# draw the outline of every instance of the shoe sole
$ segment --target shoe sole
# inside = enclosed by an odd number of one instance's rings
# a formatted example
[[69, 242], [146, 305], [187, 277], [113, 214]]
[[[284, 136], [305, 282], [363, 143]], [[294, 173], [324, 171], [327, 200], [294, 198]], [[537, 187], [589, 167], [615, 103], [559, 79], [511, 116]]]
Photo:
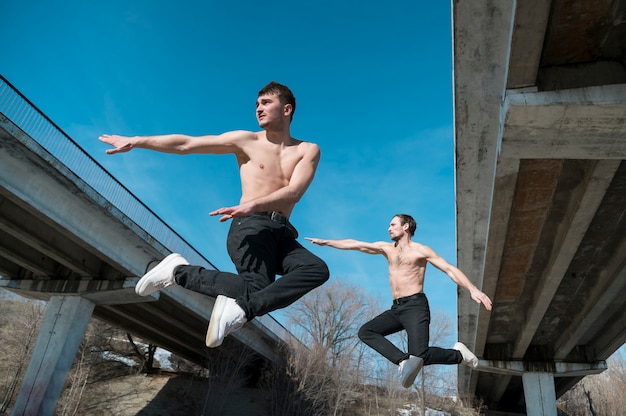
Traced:
[[409, 374], [407, 378], [401, 385], [405, 388], [410, 388], [413, 384], [416, 378], [423, 366], [423, 359], [422, 359], [418, 357], [420, 361], [418, 365], [414, 371]]
[[223, 295], [219, 295], [216, 299], [211, 315], [205, 341], [207, 347], [211, 348], [215, 348], [221, 345], [223, 341], [224, 337], [219, 337], [219, 331], [222, 314], [226, 305], [227, 298]]
[[154, 275], [160, 271], [163, 268], [168, 265], [174, 260], [183, 257], [176, 253], [172, 253], [166, 257], [158, 264], [152, 269], [143, 276], [137, 283], [135, 287], [135, 291], [138, 295], [143, 296], [147, 296], [152, 294], [156, 292], [161, 289], [155, 288], [152, 289], [154, 290], [146, 291], [147, 284], [146, 286], [145, 282], [147, 281]]

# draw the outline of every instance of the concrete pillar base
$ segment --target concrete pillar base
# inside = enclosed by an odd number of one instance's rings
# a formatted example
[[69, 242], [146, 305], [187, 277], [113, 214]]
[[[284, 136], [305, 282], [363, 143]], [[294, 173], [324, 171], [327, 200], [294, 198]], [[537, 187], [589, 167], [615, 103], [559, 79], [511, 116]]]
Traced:
[[58, 400], [65, 384], [66, 379], [81, 341], [84, 335], [95, 305], [91, 302], [78, 296], [53, 296], [48, 303], [45, 317], [40, 331], [14, 407], [12, 412], [12, 416], [33, 415], [53, 415]]
[[522, 375], [527, 416], [557, 416], [556, 399], [554, 380], [554, 375], [550, 373], [540, 372], [527, 372]]

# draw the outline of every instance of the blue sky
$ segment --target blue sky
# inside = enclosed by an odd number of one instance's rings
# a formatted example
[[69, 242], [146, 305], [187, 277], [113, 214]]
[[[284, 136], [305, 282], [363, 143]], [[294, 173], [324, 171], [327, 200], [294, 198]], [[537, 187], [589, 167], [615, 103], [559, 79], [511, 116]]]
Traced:
[[[121, 155], [106, 156], [107, 146], [96, 139], [103, 133], [132, 135], [182, 133], [193, 135], [214, 134], [236, 129], [258, 130], [253, 110], [257, 91], [271, 79], [289, 85], [298, 100], [291, 135], [321, 145], [322, 157], [315, 180], [290, 218], [302, 237], [354, 238], [366, 241], [388, 240], [387, 226], [394, 213], [413, 214], [419, 225], [414, 239], [431, 247], [450, 262], [456, 265], [450, 2], [401, 1], [367, 6], [358, 1], [285, 2], [145, 1], [112, 0], [108, 2], [5, 0], [0, 3], [2, 51], [0, 61], [0, 73], [140, 199], [221, 270], [235, 271], [224, 247], [229, 224], [207, 214], [218, 207], [236, 205], [241, 194], [234, 155], [175, 156], [140, 150]], [[333, 280], [355, 283], [387, 307], [391, 299], [385, 258], [302, 243], [328, 262]], [[425, 287], [433, 310], [443, 309], [456, 320], [456, 288], [449, 278], [430, 266]]]

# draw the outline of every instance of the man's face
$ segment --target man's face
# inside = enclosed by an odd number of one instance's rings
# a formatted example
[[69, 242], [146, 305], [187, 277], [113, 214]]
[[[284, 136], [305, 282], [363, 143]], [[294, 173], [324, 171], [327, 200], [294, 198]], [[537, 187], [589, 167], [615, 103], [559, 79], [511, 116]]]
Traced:
[[406, 227], [402, 225], [400, 219], [397, 217], [393, 217], [390, 223], [388, 230], [391, 240], [395, 241], [399, 241], [403, 237], [406, 232]]
[[256, 102], [256, 116], [260, 127], [265, 129], [270, 128], [274, 128], [282, 126], [282, 124], [289, 121], [285, 116], [285, 105], [281, 104], [278, 96], [274, 94], [264, 94], [266, 95], [259, 96]]

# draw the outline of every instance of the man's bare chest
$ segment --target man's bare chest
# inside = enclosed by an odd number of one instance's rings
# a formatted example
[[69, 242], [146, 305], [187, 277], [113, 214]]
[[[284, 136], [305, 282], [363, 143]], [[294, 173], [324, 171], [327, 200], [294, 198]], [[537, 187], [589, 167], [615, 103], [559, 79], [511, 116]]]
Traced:
[[261, 145], [250, 148], [246, 153], [246, 157], [241, 159], [239, 165], [252, 173], [269, 175], [273, 177], [280, 176], [289, 179], [293, 173], [296, 167], [302, 158], [297, 149], [289, 147], [287, 148], [281, 148], [276, 146]]
[[406, 249], [397, 248], [391, 252], [389, 256], [389, 263], [391, 267], [398, 268], [409, 268], [424, 267], [425, 263], [424, 258], [414, 251], [416, 250]]

